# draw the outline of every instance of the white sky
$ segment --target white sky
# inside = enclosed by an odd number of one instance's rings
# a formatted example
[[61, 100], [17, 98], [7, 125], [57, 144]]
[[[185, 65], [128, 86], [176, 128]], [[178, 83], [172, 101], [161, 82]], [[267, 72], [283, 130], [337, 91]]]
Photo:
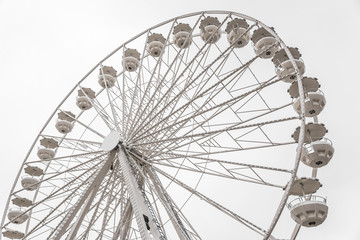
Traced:
[[330, 164], [319, 171], [318, 176], [323, 186], [319, 194], [328, 197], [329, 213], [328, 218], [320, 227], [309, 229], [302, 228], [297, 239], [360, 239], [360, 230], [358, 218], [360, 214], [359, 161], [357, 153], [360, 131], [358, 124], [360, 114], [357, 110], [360, 77], [357, 71], [360, 67], [358, 58], [360, 54], [360, 0], [327, 1], [323, 0], [314, 1], [310, 0], [295, 1], [281, 0], [231, 0], [211, 1], [207, 0], [157, 1], [142, 1], [138, 0], [126, 1], [105, 0], [71, 1], [39, 1], [0, 0], [0, 76], [1, 86], [0, 99], [1, 119], [0, 182], [1, 186], [0, 207], [2, 213], [12, 184], [24, 158], [33, 141], [48, 117], [68, 92], [88, 70], [115, 48], [138, 33], [160, 22], [179, 15], [204, 10], [228, 10], [245, 14], [260, 20], [269, 26], [273, 26], [281, 38], [290, 46], [299, 47], [307, 68], [307, 75], [318, 78], [327, 99], [327, 106], [319, 118], [329, 130], [327, 137], [333, 141], [335, 148], [335, 155]]

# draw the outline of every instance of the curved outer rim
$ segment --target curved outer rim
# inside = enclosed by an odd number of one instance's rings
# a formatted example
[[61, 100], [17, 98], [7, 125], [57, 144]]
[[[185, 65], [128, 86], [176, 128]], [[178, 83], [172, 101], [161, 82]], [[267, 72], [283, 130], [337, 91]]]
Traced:
[[[304, 142], [305, 118], [305, 106], [304, 91], [302, 83], [302, 79], [300, 72], [290, 51], [284, 42], [280, 38], [275, 31], [257, 19], [251, 17], [237, 12], [216, 10], [212, 10], [208, 11], [201, 11], [183, 15], [167, 20], [147, 29], [125, 42], [114, 50], [93, 67], [70, 91], [55, 109], [41, 129], [27, 153], [13, 184], [5, 207], [1, 223], [2, 227], [6, 217], [6, 211], [9, 206], [12, 192], [13, 192], [18, 181], [24, 165], [40, 136], [49, 123], [60, 107], [80, 84], [96, 69], [106, 60], [126, 45], [149, 31], [175, 20], [181, 19], [198, 15], [209, 14], [226, 14], [240, 17], [253, 22], [264, 28], [275, 37], [288, 56], [296, 72], [299, 91], [301, 111], [300, 118], [301, 123], [299, 139], [296, 151], [295, 161], [291, 176], [277, 210], [270, 226], [266, 233], [264, 233], [264, 239], [272, 239], [271, 233], [275, 227], [286, 204], [288, 198], [290, 194], [289, 191], [296, 177], [301, 157], [301, 149]], [[36, 199], [37, 190], [34, 197]], [[3, 237], [0, 233], [0, 239]]]

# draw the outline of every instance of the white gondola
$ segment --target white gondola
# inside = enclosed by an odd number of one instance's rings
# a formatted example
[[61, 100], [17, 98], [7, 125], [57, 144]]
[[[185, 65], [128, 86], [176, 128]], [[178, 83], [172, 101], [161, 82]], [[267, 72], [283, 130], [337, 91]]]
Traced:
[[219, 26], [222, 25], [216, 17], [207, 17], [201, 21], [200, 26], [201, 32], [200, 34], [203, 41], [209, 43], [215, 43], [220, 39], [221, 35], [221, 30]]
[[76, 99], [76, 105], [82, 110], [87, 110], [91, 108], [92, 108], [92, 99], [96, 98], [95, 97], [95, 93], [92, 89], [88, 88], [82, 88], [78, 90], [78, 95]]
[[65, 134], [71, 132], [71, 131], [73, 127], [72, 123], [64, 120], [57, 120], [55, 126], [57, 130], [61, 133]]
[[31, 191], [33, 191], [39, 188], [39, 184], [40, 180], [36, 177], [35, 177], [28, 175], [24, 175], [22, 178], [21, 183], [22, 187], [26, 190]]
[[7, 216], [9, 220], [13, 223], [17, 224], [21, 224], [25, 222], [28, 218], [29, 216], [24, 212], [26, 211], [20, 208], [10, 208]]
[[292, 201], [288, 204], [288, 208], [289, 208], [291, 213], [291, 217], [299, 224], [306, 227], [314, 227], [319, 225], [323, 223], [327, 216], [328, 211], [328, 207], [326, 204], [326, 199], [322, 197], [318, 196], [312, 196], [310, 197], [301, 197], [296, 199]]
[[155, 57], [159, 57], [164, 48], [166, 40], [161, 34], [153, 33], [148, 37], [147, 44], [147, 50], [151, 56]]
[[[305, 101], [305, 113], [304, 113], [306, 117], [314, 117], [320, 114], [324, 108], [326, 103], [325, 97], [323, 93], [320, 91], [316, 91], [318, 92], [310, 92], [306, 94]], [[294, 102], [293, 105], [294, 110], [299, 114], [301, 114], [301, 101], [299, 96]]]
[[52, 149], [51, 148], [39, 147], [37, 152], [37, 156], [42, 160], [54, 158], [55, 156], [55, 151]]
[[[288, 60], [280, 64], [276, 71], [277, 76], [283, 80], [284, 82], [288, 82], [290, 83], [296, 80], [296, 74], [295, 69], [293, 65], [290, 60]], [[305, 71], [305, 67], [304, 63], [300, 58], [299, 60], [295, 59], [294, 60], [296, 65], [299, 71], [301, 77], [302, 77]]]
[[334, 148], [332, 145], [331, 141], [328, 139], [324, 138], [324, 139], [317, 141], [312, 142], [304, 145], [302, 149], [302, 156], [301, 161], [305, 164], [311, 167], [315, 168], [319, 168], [324, 166], [328, 164], [332, 158], [334, 153]]
[[248, 31], [249, 25], [244, 19], [241, 19], [235, 18], [227, 24], [227, 26], [225, 30], [226, 31], [228, 35], [227, 36], [228, 42], [234, 46], [235, 48], [239, 48], [243, 47], [247, 45], [250, 39], [250, 31]]
[[173, 30], [173, 36], [174, 34], [173, 40], [175, 44], [178, 48], [185, 48], [189, 47], [192, 41], [192, 35], [191, 37], [192, 28], [187, 24], [179, 23], [181, 24], [176, 25]]
[[140, 54], [136, 49], [129, 49], [125, 50], [122, 62], [122, 64], [125, 70], [131, 72], [136, 71], [139, 66]]
[[55, 149], [59, 146], [57, 141], [51, 138], [44, 138], [40, 140], [40, 145], [37, 152], [37, 156], [42, 160], [54, 158], [55, 156]]
[[103, 67], [99, 69], [98, 82], [102, 88], [110, 88], [114, 86], [115, 85], [117, 72], [113, 67], [109, 66], [103, 66]]
[[276, 38], [264, 28], [260, 28], [256, 29], [253, 33], [251, 40], [252, 40], [255, 53], [261, 57], [259, 58], [265, 58], [265, 59], [273, 57], [276, 51], [277, 51], [281, 48], [280, 47]]
[[[305, 125], [305, 134], [304, 143], [309, 143], [315, 141], [321, 140], [328, 131], [325, 127], [324, 124], [313, 123], [309, 123]], [[292, 133], [292, 138], [296, 141], [294, 142], [298, 142], [300, 133], [300, 127], [297, 127], [293, 134]]]
[[66, 134], [70, 132], [71, 132], [71, 131], [73, 127], [72, 123], [68, 121], [64, 120], [57, 120], [56, 125], [56, 127], [60, 133]]
[[[272, 60], [275, 65], [276, 69], [276, 73], [278, 77], [282, 79], [282, 81], [291, 83], [297, 79], [295, 69], [284, 48], [276, 52]], [[303, 60], [299, 57], [301, 57], [301, 55], [297, 48], [293, 48], [289, 47], [288, 49], [290, 52], [298, 69], [301, 76], [302, 77], [305, 71], [305, 66]]]
[[11, 239], [22, 239], [25, 235], [25, 234], [19, 231], [14, 230], [7, 228], [4, 229], [6, 230], [2, 232], [3, 236]]
[[58, 118], [55, 126], [60, 133], [65, 134], [70, 133], [73, 127], [73, 122], [75, 118], [75, 115], [70, 112], [61, 112], [59, 113], [58, 114]]

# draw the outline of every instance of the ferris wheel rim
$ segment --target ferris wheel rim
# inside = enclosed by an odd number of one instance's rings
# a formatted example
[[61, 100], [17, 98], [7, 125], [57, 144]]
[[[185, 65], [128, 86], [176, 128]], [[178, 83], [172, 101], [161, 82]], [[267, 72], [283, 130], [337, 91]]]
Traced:
[[[56, 113], [73, 92], [79, 87], [82, 82], [106, 60], [110, 57], [135, 39], [141, 36], [150, 30], [154, 29], [158, 27], [176, 20], [192, 16], [203, 14], [230, 14], [236, 16], [242, 17], [252, 21], [256, 20], [257, 24], [267, 29], [278, 40], [287, 53], [294, 67], [297, 74], [297, 78], [299, 87], [299, 91], [303, 92], [299, 70], [294, 62], [294, 60], [288, 48], [284, 43], [273, 30], [261, 22], [255, 19], [242, 14], [226, 11], [201, 11], [203, 12], [198, 12], [184, 15], [165, 21], [152, 27], [147, 29], [129, 40], [121, 45], [109, 54], [91, 69], [70, 91], [55, 109], [46, 122], [35, 139], [28, 152], [21, 166], [11, 190], [13, 192], [16, 183], [19, 179], [21, 171], [27, 160], [31, 152], [34, 148], [37, 142], [42, 135], [43, 132], [53, 118]], [[287, 199], [290, 194], [288, 190], [289, 190], [296, 176], [297, 171], [300, 161], [300, 157], [299, 148], [303, 145], [304, 141], [305, 118], [302, 114], [300, 121], [301, 120], [300, 138], [299, 138], [297, 150], [296, 160], [295, 160], [293, 172], [286, 190], [284, 193], [283, 198], [279, 207], [281, 210], [278, 217], [279, 217], [285, 205]], [[273, 227], [270, 227], [265, 236], [265, 238], [269, 237], [272, 231], [276, 224], [277, 219], [274, 219], [275, 223]], [[303, 94], [300, 94], [300, 103], [302, 108], [302, 112], [304, 112], [304, 99]], [[11, 196], [10, 194], [5, 208], [8, 209], [10, 201]], [[5, 213], [3, 217], [2, 224], [3, 224], [5, 217]]]

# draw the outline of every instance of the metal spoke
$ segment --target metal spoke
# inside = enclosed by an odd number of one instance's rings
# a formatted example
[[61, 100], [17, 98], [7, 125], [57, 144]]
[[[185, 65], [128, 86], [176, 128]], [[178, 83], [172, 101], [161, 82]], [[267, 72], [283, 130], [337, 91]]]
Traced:
[[192, 188], [175, 178], [174, 178], [158, 168], [155, 168], [157, 172], [177, 184], [191, 193], [215, 207], [225, 214], [226, 214], [233, 218], [247, 227], [263, 236], [265, 235], [266, 231], [256, 225], [228, 209], [209, 198]]

